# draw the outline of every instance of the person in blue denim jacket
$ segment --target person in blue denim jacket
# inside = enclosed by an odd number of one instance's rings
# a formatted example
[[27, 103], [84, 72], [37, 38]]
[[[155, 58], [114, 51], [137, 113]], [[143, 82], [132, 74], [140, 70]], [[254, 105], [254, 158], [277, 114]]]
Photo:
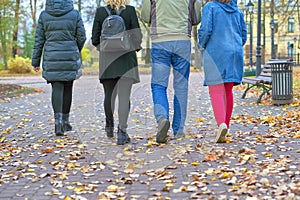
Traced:
[[231, 0], [229, 3], [221, 0], [213, 0], [205, 5], [202, 11], [202, 20], [201, 25], [198, 31], [199, 46], [202, 52], [205, 78], [204, 79], [204, 85], [208, 87], [215, 118], [219, 129], [216, 139], [217, 143], [226, 141], [224, 140], [228, 130], [233, 109], [233, 103], [234, 103], [232, 90], [233, 86], [241, 83], [243, 75], [243, 56], [243, 46], [246, 42], [247, 38], [247, 31], [243, 13], [238, 9], [237, 0]]

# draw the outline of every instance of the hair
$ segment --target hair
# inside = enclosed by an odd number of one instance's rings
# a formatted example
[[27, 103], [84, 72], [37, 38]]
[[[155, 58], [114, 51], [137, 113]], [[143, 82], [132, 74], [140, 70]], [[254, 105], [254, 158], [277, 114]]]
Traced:
[[123, 7], [125, 8], [127, 3], [128, 4], [129, 4], [129, 0], [106, 0], [105, 4], [110, 6], [117, 10], [118, 10], [122, 7]]

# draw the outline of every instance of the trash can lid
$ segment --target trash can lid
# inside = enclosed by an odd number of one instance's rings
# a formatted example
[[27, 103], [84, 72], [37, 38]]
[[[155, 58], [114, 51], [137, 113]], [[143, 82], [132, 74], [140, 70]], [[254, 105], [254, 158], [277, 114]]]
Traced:
[[286, 60], [288, 59], [271, 59], [267, 61], [267, 64], [286, 64], [284, 63], [294, 64], [294, 61]]

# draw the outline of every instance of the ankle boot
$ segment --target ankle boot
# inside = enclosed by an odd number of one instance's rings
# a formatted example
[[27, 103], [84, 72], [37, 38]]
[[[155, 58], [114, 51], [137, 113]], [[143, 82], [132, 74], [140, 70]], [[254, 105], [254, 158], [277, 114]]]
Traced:
[[119, 128], [118, 127], [117, 138], [117, 144], [120, 145], [124, 145], [126, 143], [130, 143], [130, 138], [127, 133]]
[[107, 136], [108, 137], [110, 138], [114, 137], [114, 125], [113, 121], [110, 121], [106, 120], [106, 124], [105, 129]]
[[62, 114], [62, 122], [64, 131], [71, 131], [72, 130], [72, 126], [70, 125], [69, 118], [69, 113], [65, 114]]
[[110, 138], [114, 137], [114, 133], [113, 130], [114, 132], [114, 127], [107, 127], [106, 125], [105, 130], [108, 138]]
[[54, 114], [55, 122], [55, 132], [56, 136], [63, 136], [64, 134], [62, 119], [62, 113], [56, 113]]

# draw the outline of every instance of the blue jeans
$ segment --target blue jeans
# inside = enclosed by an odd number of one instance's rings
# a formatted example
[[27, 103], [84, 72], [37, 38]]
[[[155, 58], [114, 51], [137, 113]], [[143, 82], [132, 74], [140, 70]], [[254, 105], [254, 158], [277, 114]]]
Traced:
[[152, 43], [152, 48], [151, 54], [152, 62], [152, 77], [151, 81], [152, 95], [154, 106], [154, 114], [157, 122], [163, 117], [169, 119], [169, 104], [167, 95], [167, 91], [170, 73], [170, 69], [172, 65], [173, 71], [173, 75], [174, 101], [173, 99], [174, 113], [172, 127], [174, 133], [183, 132], [186, 118], [187, 109], [188, 87], [188, 82], [190, 71], [191, 42], [188, 40], [181, 40], [177, 41], [172, 41]]

